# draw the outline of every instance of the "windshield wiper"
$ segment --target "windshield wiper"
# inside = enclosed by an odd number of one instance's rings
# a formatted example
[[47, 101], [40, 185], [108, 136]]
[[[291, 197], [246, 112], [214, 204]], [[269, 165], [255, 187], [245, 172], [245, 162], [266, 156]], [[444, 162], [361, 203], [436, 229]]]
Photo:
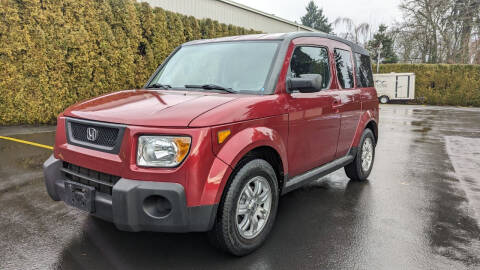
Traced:
[[225, 91], [231, 93], [236, 93], [236, 91], [231, 88], [226, 88], [222, 86], [214, 84], [205, 84], [201, 85], [185, 85], [185, 88], [199, 88], [209, 90], [220, 90]]
[[169, 85], [167, 85], [156, 83], [149, 85], [145, 88], [152, 88], [167, 89], [171, 88], [171, 86]]

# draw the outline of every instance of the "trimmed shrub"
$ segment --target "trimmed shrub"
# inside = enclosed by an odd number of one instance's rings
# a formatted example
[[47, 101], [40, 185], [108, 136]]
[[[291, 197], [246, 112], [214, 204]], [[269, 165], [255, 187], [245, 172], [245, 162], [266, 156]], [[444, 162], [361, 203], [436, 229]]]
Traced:
[[209, 19], [200, 20], [158, 8], [152, 8], [146, 3], [138, 3], [132, 0], [0, 0], [0, 125], [21, 124], [53, 123], [57, 115], [67, 107], [76, 102], [110, 92], [141, 87], [156, 68], [170, 53], [176, 47], [183, 42], [197, 39], [254, 33], [258, 31], [218, 23]]
[[[380, 67], [380, 73], [401, 72], [412, 72], [416, 74], [415, 97], [416, 95], [415, 103], [421, 104], [440, 105], [469, 106], [480, 106], [480, 65], [439, 64], [382, 64]], [[373, 70], [377, 70], [374, 64]]]

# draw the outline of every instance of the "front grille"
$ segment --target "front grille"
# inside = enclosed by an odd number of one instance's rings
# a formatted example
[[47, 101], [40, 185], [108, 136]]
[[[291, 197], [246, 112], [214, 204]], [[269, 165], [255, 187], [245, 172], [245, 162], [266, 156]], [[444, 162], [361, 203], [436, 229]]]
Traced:
[[61, 170], [63, 173], [66, 179], [75, 182], [89, 186], [94, 187], [96, 191], [112, 195], [112, 187], [116, 184], [120, 177], [100, 172], [82, 167], [67, 162], [63, 162], [63, 166]]
[[[72, 135], [74, 139], [79, 141], [110, 147], [114, 147], [119, 133], [119, 128], [102, 127], [98, 126], [93, 126], [86, 124], [71, 122]], [[87, 136], [87, 128], [94, 128], [97, 133], [95, 140], [89, 140]]]
[[102, 122], [93, 121], [73, 118], [66, 118], [66, 133], [68, 143], [74, 145], [96, 150], [114, 154], [118, 154], [119, 153], [124, 133], [126, 126], [124, 125]]

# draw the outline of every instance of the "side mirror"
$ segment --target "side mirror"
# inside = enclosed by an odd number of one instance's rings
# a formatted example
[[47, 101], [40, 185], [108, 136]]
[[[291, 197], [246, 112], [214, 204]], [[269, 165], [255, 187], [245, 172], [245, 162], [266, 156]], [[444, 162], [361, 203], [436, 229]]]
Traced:
[[317, 74], [304, 74], [299, 76], [301, 77], [299, 78], [288, 78], [287, 81], [287, 85], [289, 90], [297, 90], [302, 93], [311, 93], [320, 91], [322, 88], [322, 81], [323, 79], [321, 75]]

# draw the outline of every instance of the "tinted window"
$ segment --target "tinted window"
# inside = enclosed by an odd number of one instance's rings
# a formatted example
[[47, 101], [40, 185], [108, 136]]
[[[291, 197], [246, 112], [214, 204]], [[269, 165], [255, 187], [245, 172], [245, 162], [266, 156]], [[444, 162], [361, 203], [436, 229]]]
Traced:
[[373, 87], [374, 85], [372, 72], [370, 58], [369, 56], [356, 53], [355, 55], [356, 59], [356, 67], [357, 83], [360, 85], [357, 87]]
[[289, 77], [300, 77], [305, 74], [320, 74], [322, 77], [322, 88], [327, 88], [329, 84], [330, 78], [329, 64], [328, 57], [328, 52], [326, 48], [303, 46], [305, 47], [297, 47], [293, 53], [290, 65], [289, 72]]
[[334, 53], [336, 65], [337, 74], [339, 82], [343, 89], [347, 89], [352, 88], [354, 87], [353, 68], [352, 66], [351, 55], [349, 51], [339, 49], [335, 49]]

